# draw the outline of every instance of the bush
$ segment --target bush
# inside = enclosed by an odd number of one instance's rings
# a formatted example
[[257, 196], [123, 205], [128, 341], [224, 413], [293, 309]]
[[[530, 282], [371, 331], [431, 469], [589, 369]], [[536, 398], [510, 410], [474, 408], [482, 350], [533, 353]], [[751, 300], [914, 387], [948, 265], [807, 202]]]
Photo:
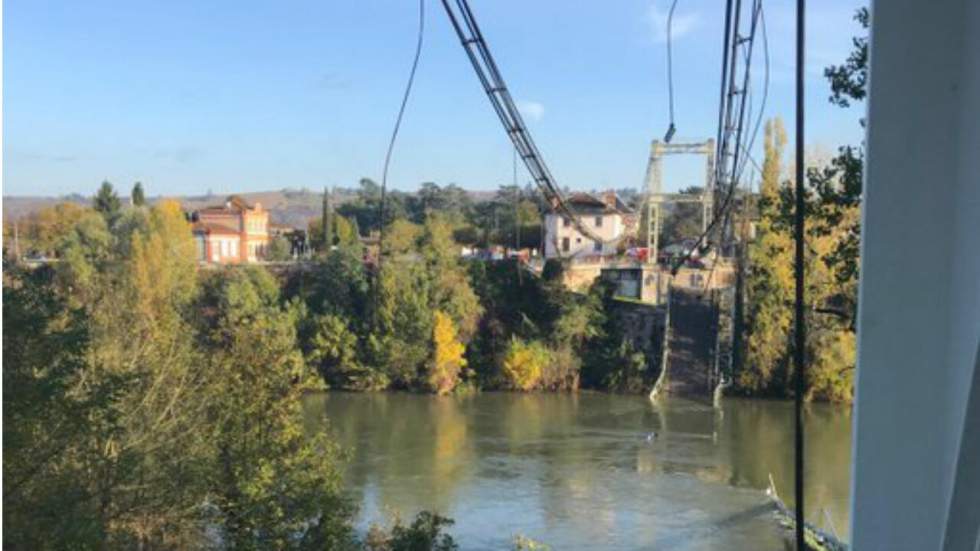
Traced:
[[541, 380], [542, 376], [551, 363], [551, 352], [539, 341], [526, 342], [515, 337], [511, 340], [503, 360], [502, 369], [505, 380], [510, 387], [518, 390], [527, 391], [536, 387]]
[[454, 524], [453, 520], [428, 511], [421, 511], [410, 526], [404, 526], [398, 518], [388, 533], [378, 526], [371, 526], [365, 542], [365, 547], [371, 551], [452, 551], [459, 548], [450, 534], [443, 533], [443, 529]]

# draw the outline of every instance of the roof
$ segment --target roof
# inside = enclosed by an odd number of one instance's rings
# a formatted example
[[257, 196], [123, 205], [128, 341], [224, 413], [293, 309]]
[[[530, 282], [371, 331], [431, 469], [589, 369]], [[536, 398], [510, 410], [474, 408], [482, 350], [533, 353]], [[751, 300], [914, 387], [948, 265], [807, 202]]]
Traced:
[[574, 193], [566, 198], [565, 202], [576, 214], [632, 214], [633, 210], [624, 203], [615, 192], [604, 192], [603, 197], [610, 199], [609, 203], [592, 194], [581, 192]]
[[192, 224], [192, 233], [214, 234], [239, 235], [239, 231], [236, 230], [225, 225], [213, 223], [197, 221]]
[[227, 198], [225, 204], [205, 207], [197, 211], [198, 213], [211, 214], [237, 214], [248, 211], [261, 210], [261, 205], [257, 203], [256, 205], [250, 205], [243, 199], [235, 194]]

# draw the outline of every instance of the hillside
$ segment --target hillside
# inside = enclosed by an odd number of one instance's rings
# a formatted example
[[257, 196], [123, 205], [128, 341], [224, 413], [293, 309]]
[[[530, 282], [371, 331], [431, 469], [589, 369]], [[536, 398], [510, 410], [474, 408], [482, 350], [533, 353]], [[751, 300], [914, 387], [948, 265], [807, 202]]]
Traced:
[[[310, 219], [319, 216], [321, 211], [323, 194], [319, 192], [286, 188], [281, 190], [245, 193], [237, 194], [250, 204], [260, 203], [268, 211], [273, 222], [304, 229]], [[67, 201], [88, 205], [91, 198], [75, 195], [62, 197], [28, 196], [3, 196], [3, 219], [14, 220], [27, 216], [43, 208]], [[206, 206], [221, 204], [227, 195], [180, 196], [176, 197], [187, 211], [196, 210]], [[352, 199], [356, 195], [353, 190], [339, 189], [335, 192], [334, 201], [335, 205], [339, 205]], [[488, 200], [494, 196], [495, 191], [469, 191], [469, 196], [476, 202]], [[151, 203], [162, 197], [149, 197]], [[128, 197], [122, 197], [124, 203], [128, 202]]]

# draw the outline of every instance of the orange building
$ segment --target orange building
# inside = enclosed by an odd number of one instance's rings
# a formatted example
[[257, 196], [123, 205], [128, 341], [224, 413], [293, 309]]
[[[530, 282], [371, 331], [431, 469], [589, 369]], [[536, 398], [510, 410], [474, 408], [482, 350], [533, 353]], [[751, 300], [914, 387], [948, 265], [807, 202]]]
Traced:
[[261, 204], [249, 205], [238, 196], [230, 196], [224, 205], [203, 208], [192, 214], [192, 229], [197, 247], [198, 259], [204, 262], [225, 264], [255, 262], [263, 259], [269, 240], [269, 216], [268, 211], [263, 210]]

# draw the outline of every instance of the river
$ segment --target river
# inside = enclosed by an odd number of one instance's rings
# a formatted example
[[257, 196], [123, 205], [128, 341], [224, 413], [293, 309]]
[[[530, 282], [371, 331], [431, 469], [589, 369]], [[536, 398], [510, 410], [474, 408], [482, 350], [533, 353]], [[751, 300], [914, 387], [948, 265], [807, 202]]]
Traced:
[[[396, 511], [405, 519], [425, 508], [455, 519], [451, 532], [462, 549], [509, 549], [514, 536], [519, 534], [549, 545], [553, 549], [723, 549], [784, 550], [784, 541], [763, 493], [771, 473], [781, 496], [791, 505], [793, 484], [793, 410], [791, 402], [725, 399], [720, 410], [703, 403], [668, 398], [654, 404], [644, 397], [595, 393], [563, 394], [484, 393], [466, 397], [442, 397], [402, 393], [321, 393], [308, 396], [303, 404], [307, 431], [328, 430], [351, 454], [346, 470], [347, 483], [360, 507], [359, 528], [383, 521]], [[811, 403], [806, 409], [806, 498], [809, 518], [847, 537], [851, 441], [850, 407]]]

